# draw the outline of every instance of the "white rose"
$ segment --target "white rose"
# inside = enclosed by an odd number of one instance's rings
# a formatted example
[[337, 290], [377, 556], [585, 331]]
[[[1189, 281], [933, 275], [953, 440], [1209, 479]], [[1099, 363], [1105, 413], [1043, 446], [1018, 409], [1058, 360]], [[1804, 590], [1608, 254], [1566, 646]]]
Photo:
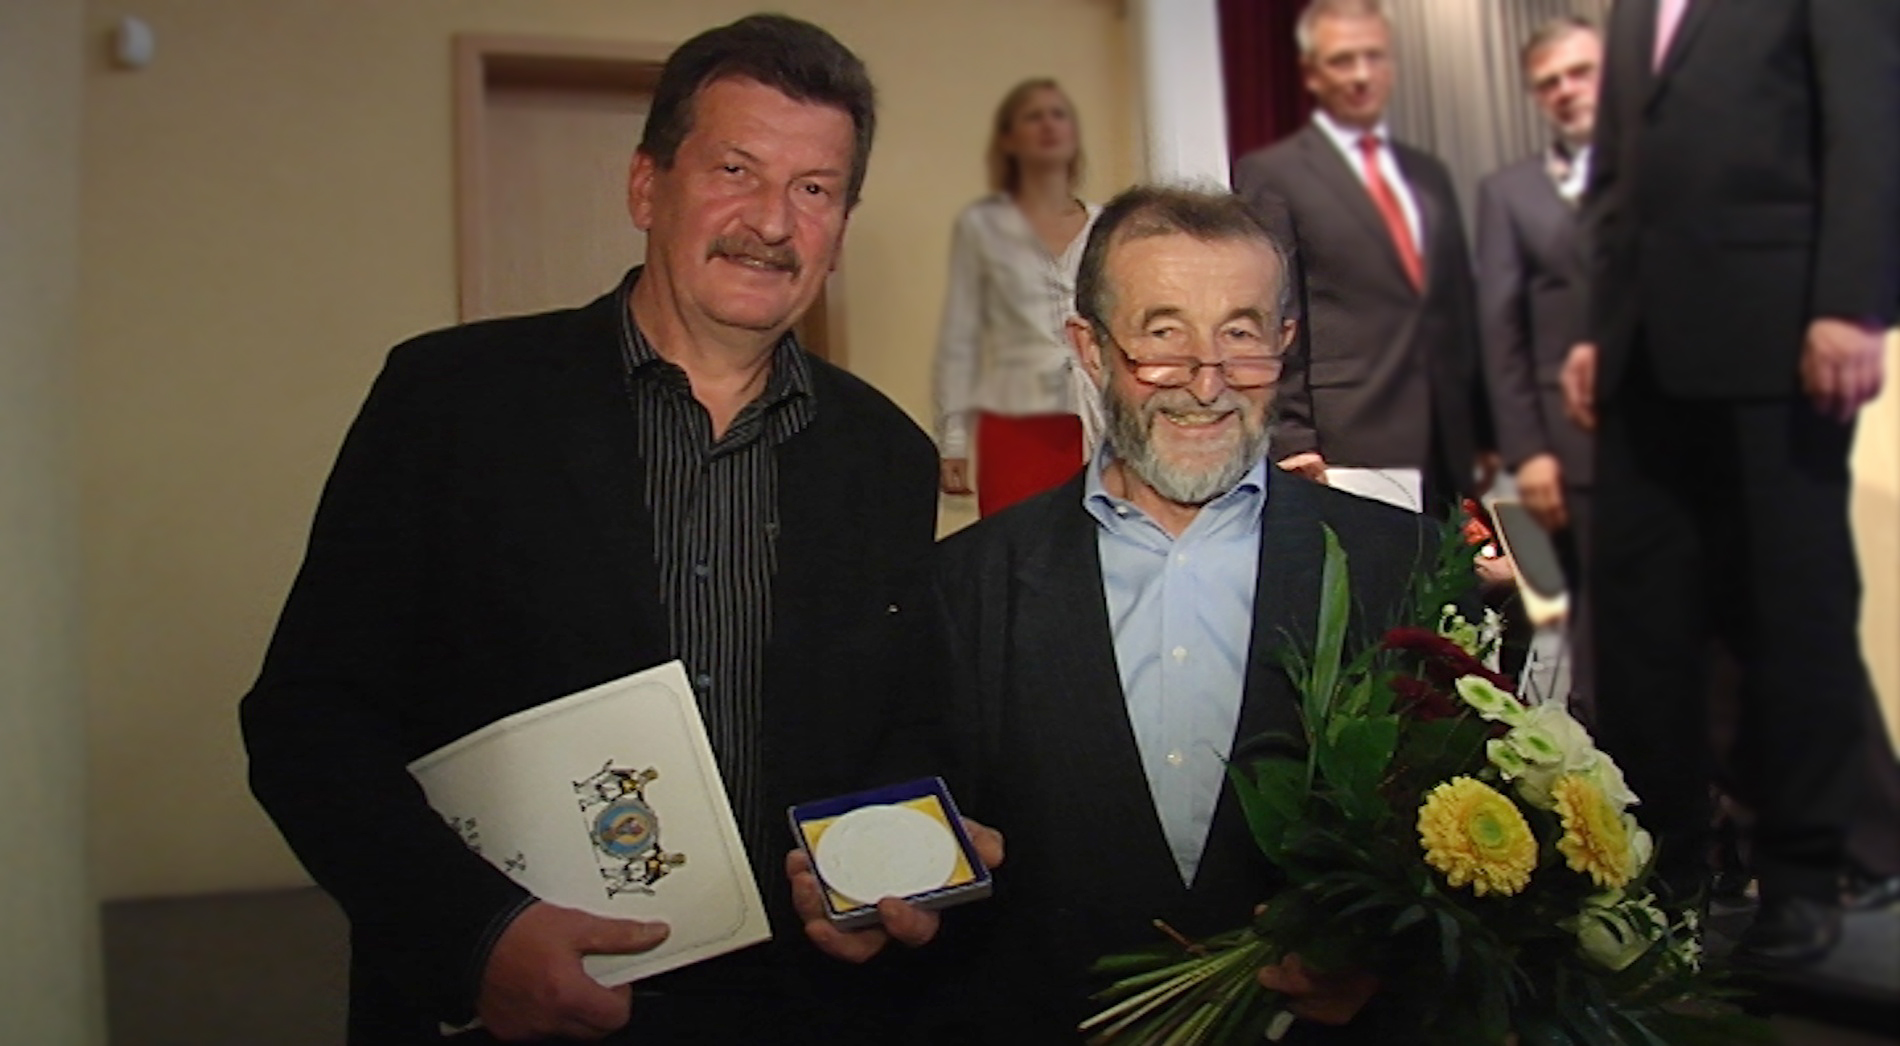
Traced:
[[1632, 877], [1640, 873], [1648, 864], [1654, 852], [1654, 840], [1648, 831], [1640, 827], [1633, 816], [1625, 814], [1625, 824], [1630, 838], [1631, 872]]
[[1621, 808], [1637, 805], [1640, 801], [1639, 797], [1630, 789], [1620, 768], [1608, 754], [1597, 750], [1583, 771], [1602, 791], [1607, 798]]

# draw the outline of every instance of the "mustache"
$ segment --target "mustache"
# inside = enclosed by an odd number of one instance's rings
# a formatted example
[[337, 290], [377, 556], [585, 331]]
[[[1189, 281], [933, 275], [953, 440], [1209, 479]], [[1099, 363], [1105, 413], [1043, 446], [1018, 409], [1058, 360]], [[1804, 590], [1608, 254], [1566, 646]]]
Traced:
[[789, 246], [775, 246], [766, 243], [755, 235], [735, 236], [717, 237], [708, 248], [707, 259], [720, 257], [737, 260], [748, 260], [796, 276], [802, 271], [802, 263], [794, 249]]
[[1156, 391], [1139, 409], [1143, 421], [1152, 421], [1155, 416], [1164, 413], [1224, 412], [1230, 411], [1244, 414], [1249, 404], [1245, 397], [1232, 388], [1224, 388], [1212, 402], [1202, 403], [1187, 389], [1176, 388]]

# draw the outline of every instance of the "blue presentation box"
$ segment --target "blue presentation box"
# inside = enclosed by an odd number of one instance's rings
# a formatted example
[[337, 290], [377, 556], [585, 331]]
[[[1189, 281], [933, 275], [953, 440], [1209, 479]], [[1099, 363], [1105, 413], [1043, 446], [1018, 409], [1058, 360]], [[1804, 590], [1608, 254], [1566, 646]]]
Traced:
[[941, 887], [905, 896], [904, 900], [919, 907], [936, 910], [988, 897], [992, 889], [991, 871], [980, 861], [948, 789], [941, 777], [930, 777], [796, 805], [787, 811], [796, 844], [807, 854], [823, 888], [827, 917], [840, 928], [853, 929], [874, 925], [879, 921], [874, 901], [861, 904], [833, 889], [816, 857], [818, 845], [826, 829], [844, 815], [869, 806], [902, 806], [919, 811], [943, 825], [955, 839], [958, 851], [953, 871]]

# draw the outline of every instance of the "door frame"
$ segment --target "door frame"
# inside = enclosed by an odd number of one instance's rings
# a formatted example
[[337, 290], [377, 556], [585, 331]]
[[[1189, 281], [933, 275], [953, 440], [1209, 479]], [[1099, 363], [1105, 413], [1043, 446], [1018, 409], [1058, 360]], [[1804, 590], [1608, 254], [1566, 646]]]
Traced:
[[[670, 44], [516, 35], [456, 34], [453, 39], [457, 280], [459, 318], [464, 322], [483, 314], [482, 286], [488, 247], [484, 219], [487, 209], [485, 113], [488, 93], [492, 85], [613, 89], [634, 89], [651, 95], [664, 62], [673, 49]], [[628, 142], [629, 159], [635, 143]]]

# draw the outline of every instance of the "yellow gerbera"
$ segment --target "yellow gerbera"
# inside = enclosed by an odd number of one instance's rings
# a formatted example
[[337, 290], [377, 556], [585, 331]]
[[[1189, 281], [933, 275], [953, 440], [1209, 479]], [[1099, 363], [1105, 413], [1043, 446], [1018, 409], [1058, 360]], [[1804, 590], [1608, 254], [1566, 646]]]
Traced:
[[1552, 788], [1555, 808], [1561, 819], [1563, 835], [1556, 846], [1572, 870], [1589, 875], [1601, 888], [1621, 888], [1632, 878], [1635, 868], [1629, 819], [1607, 797], [1602, 788], [1587, 776], [1573, 773], [1564, 775]]
[[1429, 794], [1419, 810], [1418, 830], [1427, 863], [1444, 874], [1454, 888], [1470, 884], [1476, 894], [1512, 895], [1524, 889], [1536, 864], [1537, 844], [1527, 821], [1511, 800], [1478, 780], [1460, 775], [1437, 786]]

